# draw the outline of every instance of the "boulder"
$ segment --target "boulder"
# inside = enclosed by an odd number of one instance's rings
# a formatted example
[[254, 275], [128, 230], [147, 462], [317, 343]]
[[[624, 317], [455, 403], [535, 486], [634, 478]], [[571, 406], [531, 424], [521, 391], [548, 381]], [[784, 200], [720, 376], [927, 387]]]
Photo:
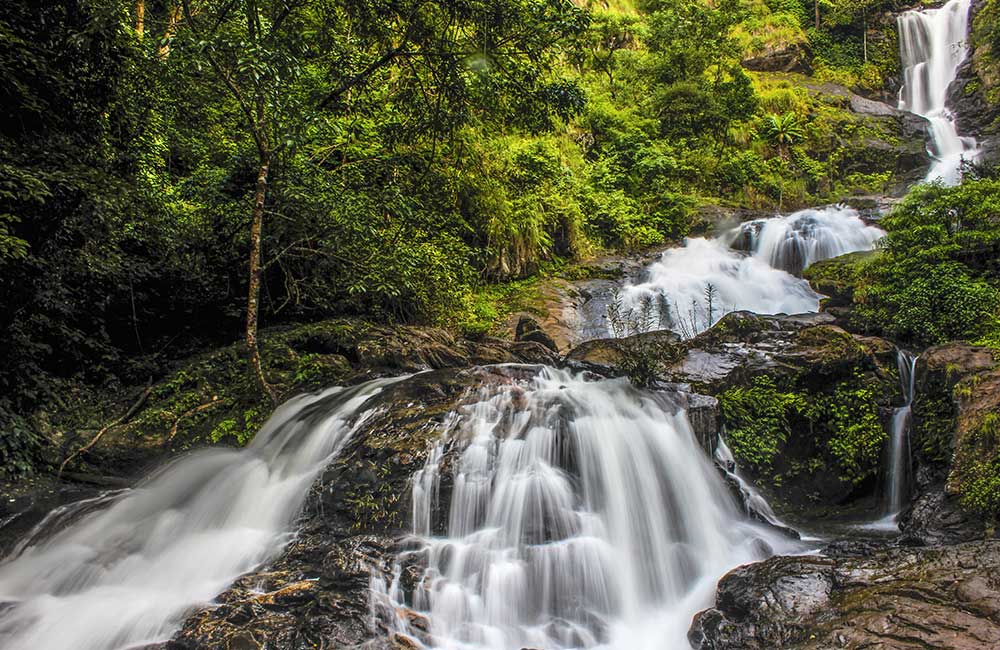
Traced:
[[696, 615], [688, 636], [695, 650], [828, 650], [832, 648], [879, 648], [883, 650], [911, 650], [915, 648], [943, 648], [965, 650], [1000, 647], [1000, 541], [986, 541], [941, 548], [868, 550], [832, 556], [778, 557], [734, 570], [719, 582], [715, 606]]
[[812, 55], [807, 43], [784, 43], [768, 48], [741, 62], [742, 66], [748, 70], [760, 72], [796, 72], [811, 75], [812, 71], [811, 61]]
[[528, 315], [522, 315], [518, 321], [515, 331], [515, 340], [521, 342], [533, 342], [541, 345], [554, 352], [558, 352], [558, 347], [553, 338], [544, 331], [536, 319]]

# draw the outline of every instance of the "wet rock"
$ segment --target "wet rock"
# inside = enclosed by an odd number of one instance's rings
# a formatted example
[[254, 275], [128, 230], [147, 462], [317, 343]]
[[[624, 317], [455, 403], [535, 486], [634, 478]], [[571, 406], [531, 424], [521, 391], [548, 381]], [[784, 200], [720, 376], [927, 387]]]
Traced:
[[827, 650], [831, 648], [879, 648], [885, 650], [911, 650], [915, 648], [947, 648], [951, 650], [975, 650], [1000, 646], [1000, 542], [978, 542], [932, 549], [892, 549], [875, 551], [864, 556], [810, 557], [779, 557], [732, 571], [719, 582], [716, 606], [695, 616], [688, 638], [696, 650]]
[[520, 317], [515, 330], [515, 341], [525, 341], [537, 343], [545, 347], [554, 352], [558, 352], [558, 347], [553, 338], [544, 331], [536, 319], [527, 315]]
[[987, 0], [974, 0], [972, 4], [970, 41], [971, 53], [960, 66], [955, 79], [948, 90], [948, 106], [953, 111], [960, 134], [976, 136], [982, 151], [981, 160], [988, 162], [997, 162], [1000, 158], [1000, 105], [996, 100], [996, 94], [1000, 85], [1000, 65], [997, 60], [992, 32], [993, 28], [991, 16], [981, 15]]
[[771, 650], [776, 647], [789, 648], [787, 644], [803, 633], [803, 629], [829, 606], [834, 584], [834, 562], [826, 558], [812, 557], [780, 557], [761, 563], [739, 568], [724, 577], [718, 585], [716, 607], [697, 614], [687, 637], [696, 650]]
[[961, 342], [955, 342], [929, 348], [921, 355], [917, 363], [916, 388], [913, 408], [912, 447], [917, 469], [916, 493], [912, 506], [903, 513], [900, 522], [906, 544], [935, 544], [980, 539], [990, 534], [988, 510], [996, 507], [997, 498], [991, 507], [988, 495], [990, 482], [995, 480], [995, 465], [1000, 454], [1000, 443], [992, 436], [983, 434], [1000, 410], [1000, 370], [991, 350]]
[[[800, 407], [786, 409], [784, 415], [768, 414], [768, 430], [754, 434], [773, 436], [776, 452], [764, 458], [755, 451], [741, 457], [742, 449], [736, 436], [729, 439], [742, 471], [757, 482], [779, 486], [773, 498], [780, 511], [823, 504], [839, 506], [873, 491], [879, 462], [878, 453], [867, 453], [862, 464], [852, 458], [850, 471], [858, 473], [850, 478], [843, 462], [830, 452], [833, 437], [843, 434], [831, 428], [825, 415], [821, 422], [809, 414], [809, 407], [843, 398], [837, 391], [840, 385], [853, 396], [861, 390], [870, 410], [888, 415], [899, 396], [894, 346], [881, 339], [853, 335], [832, 324], [835, 318], [827, 313], [784, 316], [763, 316], [740, 312], [727, 315], [712, 329], [684, 343], [684, 350], [674, 362], [666, 364], [664, 374], [674, 381], [690, 384], [694, 392], [715, 396], [723, 401], [722, 410], [733, 437], [761, 416], [746, 410], [767, 409], [767, 403], [745, 403], [754, 399], [778, 399], [777, 395], [757, 398], [752, 391], [760, 389], [759, 378], [765, 378], [770, 390]], [[743, 405], [726, 412], [727, 399], [743, 400]], [[884, 429], [875, 423], [879, 435], [885, 436]]]

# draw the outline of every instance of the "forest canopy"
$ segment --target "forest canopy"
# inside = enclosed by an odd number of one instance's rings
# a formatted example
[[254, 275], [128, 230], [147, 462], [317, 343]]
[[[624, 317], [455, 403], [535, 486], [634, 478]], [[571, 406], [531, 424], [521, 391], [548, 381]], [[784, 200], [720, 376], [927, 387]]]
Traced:
[[[10, 422], [53, 397], [63, 380], [143, 382], [191, 352], [244, 339], [253, 364], [257, 328], [341, 316], [453, 326], [475, 335], [489, 328], [477, 315], [482, 288], [531, 276], [548, 265], [610, 249], [637, 249], [674, 241], [690, 232], [701, 206], [716, 204], [778, 209], [838, 199], [852, 192], [882, 192], [900, 181], [884, 152], [899, 144], [900, 134], [848, 111], [844, 98], [813, 90], [803, 75], [871, 94], [890, 93], [899, 58], [892, 38], [871, 39], [868, 24], [892, 3], [863, 0], [650, 0], [646, 1], [492, 0], [9, 0], [0, 19], [0, 377], [0, 418]], [[776, 50], [806, 53], [791, 73], [755, 71], [751, 61]], [[874, 155], [872, 140], [889, 143]]]

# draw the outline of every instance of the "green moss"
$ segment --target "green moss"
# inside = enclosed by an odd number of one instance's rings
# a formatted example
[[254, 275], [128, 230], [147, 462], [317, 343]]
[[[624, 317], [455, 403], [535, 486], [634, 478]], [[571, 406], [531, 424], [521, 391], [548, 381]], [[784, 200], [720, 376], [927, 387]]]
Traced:
[[913, 415], [914, 419], [913, 436], [915, 450], [925, 462], [941, 465], [948, 463], [952, 455], [952, 447], [956, 421], [956, 408], [953, 400], [947, 391], [921, 391], [916, 397], [913, 406]]
[[722, 394], [719, 399], [723, 418], [727, 428], [727, 439], [734, 456], [740, 464], [747, 466], [760, 473], [766, 473], [772, 469], [776, 458], [791, 434], [791, 418], [805, 409], [807, 400], [800, 394], [780, 391], [772, 378], [765, 376], [755, 377], [750, 387], [735, 387]]
[[856, 485], [876, 475], [887, 434], [879, 417], [880, 383], [858, 372], [828, 388], [787, 390], [779, 388], [770, 377], [756, 377], [749, 387], [735, 387], [719, 397], [729, 444], [738, 462], [759, 474], [777, 476], [773, 471], [780, 468], [785, 478], [818, 473], [826, 468], [835, 470], [840, 481]]
[[829, 452], [837, 462], [842, 479], [857, 484], [875, 475], [878, 469], [881, 452], [887, 438], [887, 433], [879, 418], [876, 394], [866, 383], [864, 378], [859, 372], [851, 382], [840, 383], [831, 397], [816, 400], [811, 406], [808, 416], [819, 425], [828, 428], [826, 445]]
[[949, 487], [959, 493], [962, 506], [972, 511], [995, 519], [1000, 518], [1000, 414], [990, 413], [985, 415], [980, 423], [962, 438], [956, 451], [954, 462], [949, 480]]

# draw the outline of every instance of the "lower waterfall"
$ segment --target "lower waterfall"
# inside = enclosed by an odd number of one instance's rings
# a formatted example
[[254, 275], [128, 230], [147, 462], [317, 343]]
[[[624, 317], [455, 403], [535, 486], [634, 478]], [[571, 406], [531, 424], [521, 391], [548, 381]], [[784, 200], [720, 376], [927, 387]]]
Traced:
[[210, 601], [240, 575], [273, 558], [289, 540], [292, 526], [315, 478], [373, 411], [364, 409], [367, 402], [395, 379], [382, 379], [347, 389], [335, 388], [320, 395], [296, 398], [279, 408], [246, 450], [208, 450], [180, 458], [134, 489], [110, 496], [110, 506], [83, 515], [75, 522], [48, 536], [51, 520], [43, 521], [0, 568], [0, 646], [6, 650], [113, 650], [138, 647], [170, 638], [191, 608]]
[[[373, 609], [391, 628], [426, 647], [504, 650], [573, 648], [688, 649], [686, 635], [693, 613], [711, 603], [717, 579], [730, 568], [790, 548], [790, 541], [744, 517], [705, 450], [700, 448], [685, 412], [682, 396], [636, 390], [626, 380], [601, 379], [554, 369], [510, 366], [490, 369], [491, 378], [469, 404], [451, 416], [424, 469], [413, 479], [413, 537], [398, 559], [392, 584], [375, 583]], [[428, 624], [414, 626], [414, 617]]]

